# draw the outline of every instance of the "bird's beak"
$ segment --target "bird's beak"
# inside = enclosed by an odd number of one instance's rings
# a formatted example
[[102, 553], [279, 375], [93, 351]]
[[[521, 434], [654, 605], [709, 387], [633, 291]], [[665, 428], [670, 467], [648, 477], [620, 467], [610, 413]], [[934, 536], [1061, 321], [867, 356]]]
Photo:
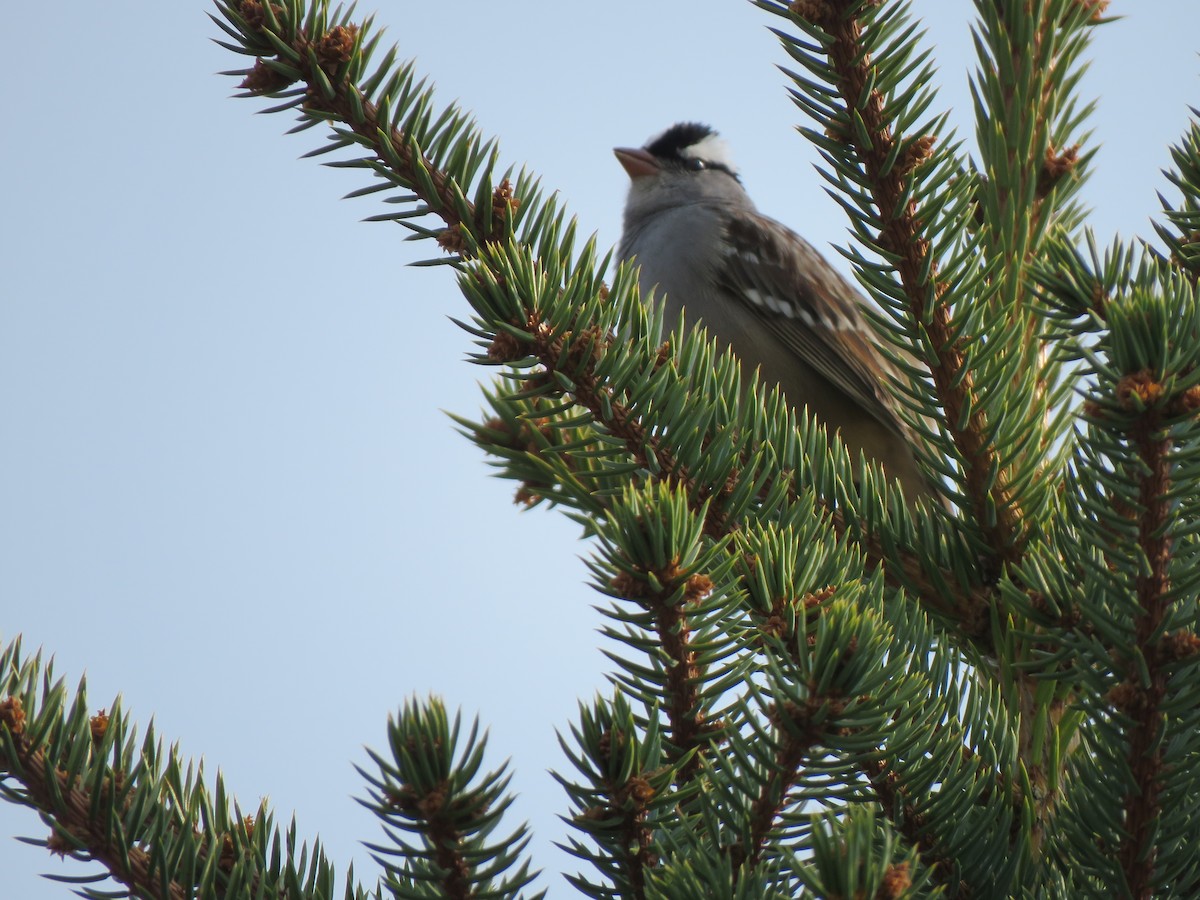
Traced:
[[661, 166], [655, 157], [643, 148], [614, 148], [614, 154], [631, 179], [635, 179], [657, 174], [661, 170]]

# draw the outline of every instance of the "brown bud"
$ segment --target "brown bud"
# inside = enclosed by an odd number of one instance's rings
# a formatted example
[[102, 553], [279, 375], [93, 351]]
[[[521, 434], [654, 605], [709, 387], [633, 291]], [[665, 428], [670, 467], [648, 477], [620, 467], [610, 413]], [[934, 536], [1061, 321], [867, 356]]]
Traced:
[[898, 171], [901, 176], [907, 175], [931, 158], [932, 154], [932, 149], [936, 142], [936, 135], [922, 135], [911, 140], [906, 147], [897, 163]]
[[685, 603], [696, 603], [711, 595], [713, 588], [713, 581], [706, 575], [700, 574], [690, 576], [686, 583], [684, 599]]
[[1175, 631], [1164, 635], [1161, 644], [1161, 651], [1164, 661], [1175, 661], [1192, 658], [1200, 653], [1200, 637], [1193, 633], [1184, 631]]
[[316, 46], [316, 55], [323, 68], [331, 70], [348, 61], [352, 56], [358, 33], [358, 25], [351, 24], [346, 26], [340, 25], [336, 26], [321, 37]]
[[1062, 179], [1075, 169], [1078, 163], [1079, 144], [1064, 149], [1060, 154], [1056, 152], [1053, 146], [1047, 148], [1044, 162], [1038, 177], [1036, 188], [1036, 193], [1039, 198], [1044, 198], [1055, 188]]
[[488, 347], [487, 354], [489, 360], [496, 363], [514, 362], [523, 358], [527, 355], [522, 342], [507, 332], [499, 332]]
[[240, 84], [239, 88], [256, 93], [270, 93], [282, 90], [292, 83], [287, 77], [266, 65], [260, 58]]
[[795, 0], [788, 7], [789, 12], [798, 18], [803, 19], [817, 25], [824, 25], [833, 17], [833, 7], [825, 0]]
[[90, 719], [90, 730], [93, 743], [98, 744], [102, 742], [107, 731], [110, 719], [105, 710], [102, 710]]
[[15, 736], [24, 733], [26, 717], [21, 699], [11, 696], [0, 702], [0, 723], [8, 728], [9, 732]]
[[[1139, 405], [1143, 407], [1152, 406], [1159, 402], [1164, 394], [1164, 388], [1147, 368], [1140, 371], [1124, 376], [1117, 384], [1116, 394], [1123, 407], [1130, 410], [1136, 410]], [[1132, 398], [1137, 396], [1139, 403], [1135, 404]]]
[[436, 238], [437, 245], [447, 253], [459, 254], [467, 249], [467, 241], [458, 226], [448, 226], [439, 231]]

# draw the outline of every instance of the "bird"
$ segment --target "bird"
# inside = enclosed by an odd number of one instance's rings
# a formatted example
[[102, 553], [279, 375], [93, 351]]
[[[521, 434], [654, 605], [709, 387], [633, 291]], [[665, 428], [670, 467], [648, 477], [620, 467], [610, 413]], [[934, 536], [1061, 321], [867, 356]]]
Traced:
[[701, 324], [748, 367], [757, 367], [762, 382], [779, 385], [790, 406], [805, 407], [831, 434], [838, 433], [856, 464], [860, 453], [881, 464], [888, 480], [899, 480], [907, 505], [938, 492], [915, 458], [913, 432], [901, 418], [888, 384], [896, 372], [879, 348], [863, 313], [864, 298], [809, 243], [783, 224], [759, 212], [744, 187], [726, 144], [714, 128], [697, 122], [677, 122], [639, 147], [616, 147], [613, 152], [630, 180], [617, 256], [638, 266], [641, 294], [659, 298], [668, 321], [679, 321], [682, 311], [688, 328]]

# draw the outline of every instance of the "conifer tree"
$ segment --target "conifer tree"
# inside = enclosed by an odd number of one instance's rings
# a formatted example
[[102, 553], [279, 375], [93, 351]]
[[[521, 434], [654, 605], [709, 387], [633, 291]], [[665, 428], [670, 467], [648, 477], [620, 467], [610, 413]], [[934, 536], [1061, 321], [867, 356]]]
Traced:
[[[353, 193], [389, 204], [375, 219], [403, 223], [468, 300], [475, 361], [497, 370], [482, 416], [457, 422], [529, 503], [557, 506], [591, 539], [590, 581], [608, 599], [604, 637], [613, 667], [611, 695], [580, 703], [578, 719], [561, 727], [563, 789], [578, 869], [564, 876], [581, 895], [602, 898], [1197, 896], [1200, 892], [1200, 684], [1197, 679], [1200, 350], [1200, 122], [1192, 121], [1172, 153], [1175, 206], [1164, 199], [1154, 245], [1141, 239], [1097, 247], [1076, 197], [1093, 151], [1084, 143], [1090, 106], [1077, 95], [1089, 35], [1105, 14], [1102, 0], [976, 0], [973, 141], [948, 132], [931, 53], [903, 3], [892, 0], [757, 0], [790, 59], [790, 91], [857, 241], [845, 251], [874, 303], [878, 337], [904, 375], [894, 386], [945, 502], [909, 506], [873, 466], [855, 475], [844, 447], [740, 366], [702, 331], [678, 336], [638, 294], [636, 274], [586, 239], [531, 173], [501, 169], [501, 151], [457, 107], [442, 107], [369, 19], [323, 0], [216, 0], [222, 45], [253, 62], [235, 73], [245, 94], [325, 135], [311, 153], [362, 178]], [[506, 768], [489, 769], [484, 737], [437, 700], [409, 703], [389, 723], [389, 746], [361, 771], [385, 837], [370, 846], [385, 875], [370, 885], [344, 873], [262, 806], [249, 815], [150, 732], [141, 740], [123, 709], [96, 715], [15, 641], [0, 653], [0, 792], [51, 823], [50, 849], [94, 860], [133, 896], [149, 898], [530, 897], [535, 874], [525, 826], [509, 821]], [[84, 897], [112, 895], [78, 883]]]

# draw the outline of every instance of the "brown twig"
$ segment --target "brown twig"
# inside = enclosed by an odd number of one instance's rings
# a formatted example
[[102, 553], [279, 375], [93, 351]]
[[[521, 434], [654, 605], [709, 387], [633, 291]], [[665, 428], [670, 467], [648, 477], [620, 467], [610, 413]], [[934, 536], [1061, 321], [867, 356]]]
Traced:
[[[745, 855], [756, 863], [766, 846], [772, 827], [788, 804], [788, 792], [796, 782], [814, 747], [820, 744], [834, 745], [836, 738], [813, 724], [813, 713], [825, 704], [836, 712], [847, 707], [846, 698], [833, 694], [819, 695], [813, 690], [804, 708], [789, 707], [776, 713], [776, 725], [781, 734], [775, 761], [750, 809], [751, 845]], [[911, 811], [911, 804], [905, 804], [905, 814], [898, 817], [893, 815], [897, 798], [905, 792], [885, 759], [864, 763], [862, 767], [870, 782], [883, 811], [896, 825], [898, 831], [919, 853], [939, 881], [946, 884], [957, 878], [958, 869], [924, 828], [924, 822]], [[763, 635], [762, 641], [770, 641], [785, 651], [794, 662], [799, 662], [801, 642], [808, 641], [808, 629], [837, 591], [833, 585], [796, 600], [777, 598], [770, 611], [751, 607], [752, 618]], [[954, 883], [960, 897], [971, 897], [970, 885], [958, 878]], [[999, 777], [994, 790], [1006, 790], [1003, 779]]]
[[[836, 717], [846, 706], [845, 698], [831, 692], [822, 694], [810, 682], [804, 704], [786, 703], [774, 709], [772, 715], [777, 738], [773, 765], [769, 768], [749, 811], [750, 845], [743, 852], [753, 865], [760, 860], [775, 822], [789, 804], [788, 793], [797, 781], [814, 748], [829, 735], [813, 721], [817, 711], [828, 707]], [[831, 585], [798, 598], [786, 597], [775, 598], [769, 611], [750, 605], [751, 617], [761, 634], [760, 644], [780, 649], [794, 664], [802, 661], [802, 646], [807, 646], [810, 625], [823, 614], [826, 605], [837, 593], [836, 586]], [[745, 564], [751, 567], [757, 563], [747, 557]]]
[[[975, 894], [970, 885], [958, 877], [958, 867], [955, 861], [939, 848], [937, 840], [927, 831], [925, 818], [915, 811], [906, 789], [897, 773], [891, 769], [887, 760], [883, 758], [864, 764], [863, 768], [882, 811], [910, 846], [916, 848], [922, 860], [941, 884], [954, 887], [954, 896], [966, 900]], [[896, 815], [897, 807], [902, 811]]]
[[679, 780], [686, 783], [699, 772], [702, 760], [699, 751], [708, 746], [715, 727], [706, 717], [700, 702], [699, 686], [703, 681], [703, 673], [697, 664], [688, 609], [712, 591], [712, 581], [703, 574], [686, 575], [679, 570], [677, 561], [672, 561], [663, 569], [653, 573], [655, 581], [662, 585], [661, 591], [650, 590], [646, 581], [634, 575], [621, 574], [614, 579], [612, 586], [617, 593], [641, 606], [653, 617], [656, 634], [663, 651], [671, 661], [666, 667], [665, 694], [667, 721], [671, 736], [672, 761], [677, 762], [691, 753], [679, 770]]
[[845, 700], [813, 693], [802, 707], [789, 704], [775, 710], [776, 750], [765, 780], [749, 809], [751, 845], [749, 859], [752, 865], [760, 861], [775, 822], [789, 804], [788, 795], [798, 780], [814, 750], [826, 732], [815, 724], [814, 719], [816, 713], [826, 707], [835, 716], [845, 708]]
[[[1021, 511], [1014, 505], [1006, 487], [1011, 476], [1003, 469], [993, 476], [999, 464], [971, 371], [967, 369], [959, 331], [948, 305], [942, 299], [948, 285], [938, 280], [938, 266], [907, 183], [912, 173], [892, 163], [904, 138], [893, 134], [883, 95], [873, 87], [873, 59], [863, 46], [861, 21], [841, 8], [842, 2], [794, 3], [791, 11], [808, 18], [828, 33], [827, 53], [843, 103], [861, 119], [862, 128], [851, 128], [844, 138], [852, 145], [864, 171], [882, 226], [877, 238], [880, 247], [895, 263], [914, 321], [924, 323], [937, 359], [930, 372], [945, 413], [945, 425], [964, 463], [967, 498], [977, 515], [987, 545], [1001, 566], [1018, 561], [1023, 530]], [[994, 521], [985, 513], [994, 508]]]
[[1135, 652], [1144, 663], [1149, 679], [1145, 684], [1139, 665], [1129, 659], [1126, 679], [1110, 692], [1110, 702], [1132, 720], [1127, 759], [1134, 786], [1125, 797], [1123, 830], [1125, 834], [1117, 855], [1133, 898], [1148, 900], [1154, 895], [1157, 824], [1161, 810], [1160, 795], [1164, 770], [1162, 739], [1162, 707], [1171, 671], [1161, 632], [1169, 608], [1171, 541], [1170, 528], [1171, 440], [1163, 428], [1158, 411], [1152, 408], [1139, 417], [1130, 436], [1144, 468], [1138, 491], [1138, 543], [1148, 565], [1135, 577], [1135, 592], [1140, 612], [1135, 623]]
[[[19, 781], [25, 789], [29, 804], [52, 818], [55, 830], [46, 845], [53, 851], [64, 855], [82, 850], [92, 859], [101, 863], [113, 878], [127, 887], [134, 896], [156, 900], [185, 900], [191, 893], [183, 886], [172, 880], [162, 892], [162, 881], [151, 861], [152, 851], [135, 844], [118, 846], [113, 843], [111, 830], [92, 817], [93, 795], [78, 779], [71, 779], [67, 773], [53, 764], [42, 749], [36, 748], [14, 727], [20, 708], [20, 700], [9, 697], [0, 711], [0, 727], [8, 727], [17, 751], [17, 766], [8, 769], [9, 775]], [[110, 773], [105, 782], [106, 790], [115, 790], [116, 773]], [[101, 803], [99, 807], [103, 815], [105, 804]]]
[[470, 876], [473, 865], [462, 854], [463, 835], [447, 808], [447, 796], [451, 788], [444, 783], [424, 791], [408, 786], [387, 793], [388, 804], [422, 822], [422, 834], [433, 848], [433, 858], [442, 873], [439, 883], [444, 896], [453, 900], [468, 900], [473, 894]]
[[[649, 802], [654, 796], [654, 788], [643, 772], [635, 771], [626, 781], [618, 783], [605, 779], [604, 784], [609, 804], [588, 811], [585, 816], [609, 821], [615, 819], [619, 822], [617, 829], [621, 836], [621, 863], [633, 893], [634, 900], [642, 900], [645, 896], [646, 872], [657, 864], [658, 858], [652, 849], [653, 833], [646, 823]], [[605, 769], [610, 772], [613, 754], [620, 755], [625, 748], [613, 745], [629, 741], [629, 736], [619, 731], [610, 731], [602, 736]]]

